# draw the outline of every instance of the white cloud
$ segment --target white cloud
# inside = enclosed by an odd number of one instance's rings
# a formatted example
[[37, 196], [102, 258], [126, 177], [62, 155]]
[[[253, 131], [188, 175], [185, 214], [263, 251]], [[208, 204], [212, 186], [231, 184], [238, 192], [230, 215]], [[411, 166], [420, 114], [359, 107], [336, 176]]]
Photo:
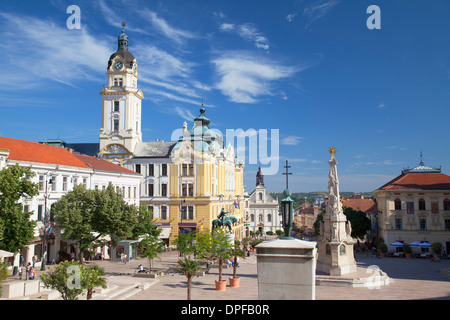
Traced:
[[272, 86], [274, 82], [291, 77], [299, 70], [293, 67], [283, 65], [265, 58], [261, 58], [244, 52], [230, 52], [219, 57], [211, 61], [214, 65], [220, 80], [216, 83], [215, 87], [220, 90], [224, 95], [228, 96], [230, 101], [242, 103], [256, 103], [261, 96], [268, 95], [273, 95], [272, 90]]
[[195, 117], [190, 111], [184, 108], [179, 107], [175, 107], [175, 110], [174, 110], [179, 116], [188, 121], [193, 121], [193, 120]]
[[227, 23], [220, 24], [220, 30], [226, 32], [233, 32], [237, 34], [246, 41], [253, 42], [256, 47], [262, 49], [268, 50], [270, 48], [268, 39], [260, 32], [257, 29], [253, 24], [248, 23], [240, 25], [236, 25]]
[[[50, 79], [57, 82], [76, 87], [80, 81], [92, 80], [100, 82], [106, 69], [106, 63], [111, 53], [110, 44], [107, 40], [94, 37], [89, 32], [88, 28], [84, 26], [81, 30], [68, 30], [65, 24], [59, 24], [49, 20], [45, 20], [23, 15], [18, 16], [6, 13], [0, 13], [2, 33], [2, 41], [0, 45], [3, 55], [0, 64], [2, 70], [12, 75], [11, 77], [2, 77], [0, 84], [4, 84], [4, 89], [14, 89], [30, 87], [41, 87], [46, 84], [41, 79]], [[4, 82], [5, 78], [9, 80]]]
[[183, 44], [187, 39], [193, 39], [199, 37], [191, 32], [181, 29], [176, 28], [172, 26], [164, 19], [159, 17], [155, 12], [150, 10], [146, 8], [142, 8], [144, 9], [138, 11], [141, 16], [149, 21], [155, 29], [168, 38], [174, 41], [179, 44]]
[[298, 13], [291, 13], [286, 16], [286, 20], [289, 20], [287, 21], [292, 22], [297, 14]]
[[318, 0], [316, 1], [315, 1], [306, 8], [305, 7], [303, 14], [307, 17], [308, 21], [305, 27], [307, 30], [313, 22], [323, 17], [331, 11], [339, 2], [336, 0]]
[[298, 145], [303, 138], [298, 136], [289, 136], [281, 139], [281, 144], [286, 145]]

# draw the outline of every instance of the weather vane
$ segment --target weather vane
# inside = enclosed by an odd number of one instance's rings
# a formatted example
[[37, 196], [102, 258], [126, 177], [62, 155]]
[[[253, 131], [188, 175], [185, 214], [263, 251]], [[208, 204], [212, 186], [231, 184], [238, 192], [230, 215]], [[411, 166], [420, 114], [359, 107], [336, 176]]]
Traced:
[[123, 30], [126, 26], [126, 25], [125, 21], [122, 21], [121, 25], [123, 28]]
[[336, 147], [333, 146], [328, 149], [330, 150], [328, 150], [331, 155], [332, 155], [331, 160], [334, 160], [335, 159], [334, 155], [338, 152], [337, 151]]

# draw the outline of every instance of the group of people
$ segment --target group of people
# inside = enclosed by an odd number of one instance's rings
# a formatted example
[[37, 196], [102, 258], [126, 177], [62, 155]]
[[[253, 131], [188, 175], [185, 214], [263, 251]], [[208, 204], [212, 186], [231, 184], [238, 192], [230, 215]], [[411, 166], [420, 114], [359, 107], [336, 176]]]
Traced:
[[[34, 280], [36, 275], [34, 268], [29, 261], [27, 265], [25, 268], [25, 280]], [[21, 264], [18, 269], [19, 279], [22, 279], [23, 272], [24, 268]]]

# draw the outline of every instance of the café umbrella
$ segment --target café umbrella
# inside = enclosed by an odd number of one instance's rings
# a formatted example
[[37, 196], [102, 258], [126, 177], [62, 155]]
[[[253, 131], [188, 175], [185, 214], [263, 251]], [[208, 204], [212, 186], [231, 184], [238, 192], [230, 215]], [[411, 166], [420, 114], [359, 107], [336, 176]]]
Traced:
[[391, 246], [393, 246], [398, 247], [403, 246], [403, 243], [402, 243], [398, 241], [391, 244]]

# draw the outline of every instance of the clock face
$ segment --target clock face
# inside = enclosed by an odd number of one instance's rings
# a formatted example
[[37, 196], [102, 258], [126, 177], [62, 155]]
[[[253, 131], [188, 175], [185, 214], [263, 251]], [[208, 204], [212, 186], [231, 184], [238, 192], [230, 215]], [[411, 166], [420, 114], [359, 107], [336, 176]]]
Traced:
[[122, 69], [123, 65], [124, 64], [120, 61], [116, 61], [114, 64], [114, 66], [113, 66], [116, 71], [118, 71]]

